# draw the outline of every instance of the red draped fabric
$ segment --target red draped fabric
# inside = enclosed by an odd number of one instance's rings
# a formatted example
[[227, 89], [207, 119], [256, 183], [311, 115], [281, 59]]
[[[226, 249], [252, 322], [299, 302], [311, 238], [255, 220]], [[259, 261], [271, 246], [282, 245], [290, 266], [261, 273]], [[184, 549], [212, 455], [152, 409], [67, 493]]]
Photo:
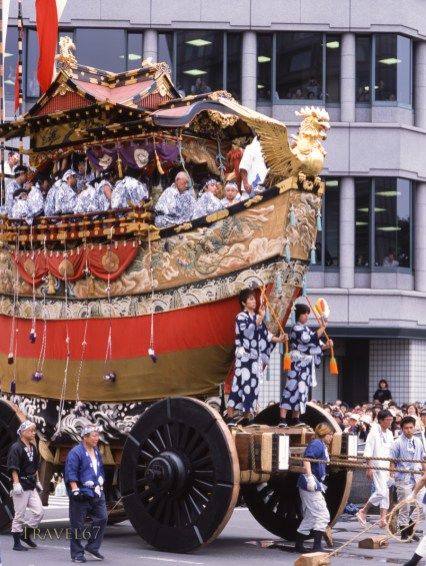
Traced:
[[40, 284], [42, 280], [49, 272], [57, 278], [62, 280], [75, 281], [85, 276], [86, 260], [90, 272], [99, 279], [113, 281], [119, 277], [134, 260], [138, 252], [138, 246], [121, 244], [108, 246], [96, 246], [63, 252], [46, 252], [42, 251], [32, 252], [21, 252], [12, 254], [20, 275], [27, 283], [32, 284], [33, 278], [36, 285]]

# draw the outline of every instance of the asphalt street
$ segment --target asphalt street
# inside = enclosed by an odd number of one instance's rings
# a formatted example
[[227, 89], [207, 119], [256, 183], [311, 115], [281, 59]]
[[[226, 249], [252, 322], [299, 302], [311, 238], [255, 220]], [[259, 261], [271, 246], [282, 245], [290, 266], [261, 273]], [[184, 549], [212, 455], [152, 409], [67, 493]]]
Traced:
[[[129, 521], [108, 527], [101, 550], [105, 558], [104, 564], [125, 566], [130, 565], [164, 566], [175, 565], [202, 566], [207, 565], [258, 566], [266, 564], [293, 564], [298, 555], [281, 549], [282, 542], [262, 528], [252, 517], [247, 508], [237, 508], [221, 535], [209, 546], [191, 554], [181, 555], [156, 551], [147, 545], [136, 535]], [[47, 508], [42, 527], [49, 529], [50, 536], [43, 541], [37, 541], [38, 548], [27, 552], [15, 552], [11, 550], [12, 540], [10, 535], [0, 535], [1, 554], [4, 566], [56, 566], [71, 563], [68, 544], [60, 529], [68, 527], [66, 499], [53, 498], [52, 507]], [[357, 542], [352, 543], [337, 557], [332, 559], [332, 564], [338, 566], [376, 562], [398, 564], [402, 564], [413, 554], [417, 543], [403, 544], [391, 540], [388, 547], [380, 550], [370, 550], [358, 549]], [[339, 546], [361, 530], [356, 520], [348, 516], [343, 516], [341, 521], [336, 525], [334, 531], [335, 547]], [[384, 534], [377, 528], [372, 528], [370, 532], [374, 534]], [[96, 562], [88, 558], [87, 564]]]

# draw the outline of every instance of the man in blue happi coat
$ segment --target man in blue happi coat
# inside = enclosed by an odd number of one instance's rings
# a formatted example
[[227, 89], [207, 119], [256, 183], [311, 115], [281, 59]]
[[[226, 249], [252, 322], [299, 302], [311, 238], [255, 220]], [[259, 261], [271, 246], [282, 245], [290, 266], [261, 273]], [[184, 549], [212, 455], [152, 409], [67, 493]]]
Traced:
[[[97, 447], [99, 440], [99, 432], [96, 426], [91, 425], [83, 428], [82, 435], [82, 442], [71, 450], [68, 455], [65, 466], [65, 481], [70, 502], [69, 509], [71, 532], [70, 548], [72, 562], [86, 563], [85, 553], [97, 560], [103, 560], [103, 556], [99, 552], [107, 522], [107, 511], [103, 486], [105, 479], [105, 474], [101, 455]], [[92, 521], [91, 527], [85, 529], [84, 525], [86, 517], [90, 517]], [[87, 541], [86, 546], [81, 545], [83, 540]]]

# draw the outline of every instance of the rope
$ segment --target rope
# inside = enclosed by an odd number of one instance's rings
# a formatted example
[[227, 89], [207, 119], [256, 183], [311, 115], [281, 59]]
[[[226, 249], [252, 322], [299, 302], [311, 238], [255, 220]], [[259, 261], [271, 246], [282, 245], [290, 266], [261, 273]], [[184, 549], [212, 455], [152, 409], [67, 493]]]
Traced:
[[414, 500], [410, 500], [410, 506], [412, 505], [416, 508], [417, 516], [417, 521], [412, 522], [413, 526], [412, 533], [406, 539], [402, 540], [396, 537], [394, 533], [390, 529], [390, 524], [392, 524], [393, 517], [396, 512], [401, 508], [408, 505], [408, 500], [403, 500], [401, 501], [391, 509], [390, 513], [388, 514], [389, 518], [386, 522], [386, 529], [388, 533], [388, 539], [391, 538], [399, 542], [406, 543], [411, 542], [415, 534], [415, 528], [419, 521], [421, 516], [422, 512], [420, 505], [417, 500], [413, 499]]
[[[342, 460], [336, 459], [327, 460], [304, 457], [290, 456], [290, 460], [301, 462], [307, 461], [313, 463], [321, 463], [332, 466], [337, 467], [344, 467], [352, 469], [366, 469], [365, 464], [352, 463], [346, 462]], [[424, 472], [420, 470], [397, 470], [398, 473], [403, 473], [424, 475]], [[369, 466], [369, 469], [377, 470], [390, 471], [390, 469], [385, 467], [375, 466]]]
[[[391, 532], [390, 527], [395, 512], [399, 510], [402, 506], [407, 505], [407, 500], [404, 500], [394, 506], [392, 510], [388, 512], [385, 518], [386, 528], [388, 536], [383, 539], [387, 541], [391, 538], [400, 543], [406, 543], [411, 541], [415, 534], [415, 527], [419, 521], [415, 521], [413, 524], [413, 532], [406, 540], [402, 540], [398, 538]], [[362, 530], [336, 549], [329, 553], [329, 557], [336, 556], [340, 551], [351, 543], [359, 537], [367, 532], [372, 528], [380, 523], [381, 519], [378, 520]], [[420, 515], [420, 506], [417, 501], [413, 500], [412, 503], [417, 509], [417, 517], [421, 516]]]

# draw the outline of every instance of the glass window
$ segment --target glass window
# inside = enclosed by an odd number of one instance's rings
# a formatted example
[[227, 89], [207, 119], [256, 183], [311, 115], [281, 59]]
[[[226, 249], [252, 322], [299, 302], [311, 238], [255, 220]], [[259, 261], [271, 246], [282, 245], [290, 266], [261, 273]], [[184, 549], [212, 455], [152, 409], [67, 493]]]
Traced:
[[223, 32], [196, 30], [198, 31], [182, 31], [176, 32], [177, 38], [176, 79], [178, 85], [180, 85], [186, 94], [201, 94], [217, 90], [223, 89]]
[[356, 101], [369, 103], [371, 100], [371, 59], [372, 55], [371, 50], [371, 36], [356, 36]]
[[409, 180], [390, 178], [377, 178], [374, 183], [375, 215], [375, 266], [389, 267], [411, 267], [411, 230], [410, 226], [411, 184]]
[[77, 59], [80, 64], [94, 67], [114, 72], [124, 72], [126, 69], [126, 62], [123, 55], [126, 53], [126, 39], [124, 30], [116, 29], [77, 28], [76, 33], [76, 43]]
[[[173, 33], [158, 33], [158, 61], [167, 63], [172, 71], [175, 71], [174, 59], [173, 38]], [[181, 90], [182, 86], [178, 83], [176, 83], [177, 90]]]
[[375, 50], [376, 54], [375, 69], [375, 99], [378, 101], [396, 101], [408, 104], [411, 104], [411, 42], [408, 38], [394, 34], [379, 34], [375, 36]]
[[258, 34], [257, 39], [257, 100], [259, 104], [266, 102], [271, 102], [272, 80], [272, 46], [273, 34]]
[[226, 90], [229, 91], [236, 100], [241, 100], [241, 88], [242, 62], [242, 35], [238, 33], [227, 33], [226, 37], [227, 39], [227, 81]]
[[321, 100], [322, 93], [323, 34], [306, 32], [276, 33], [276, 95], [281, 99], [306, 99]]
[[339, 265], [339, 216], [340, 202], [339, 179], [330, 179], [326, 179], [326, 190], [323, 198], [322, 207], [322, 231], [317, 231], [316, 248], [316, 264], [327, 267], [335, 267]]
[[367, 178], [360, 178], [355, 180], [355, 267], [362, 268], [367, 267], [371, 264], [370, 259], [370, 213], [371, 191], [371, 179]]
[[26, 81], [26, 97], [31, 98], [35, 98], [39, 97], [40, 93], [39, 85], [37, 77], [37, 69], [39, 54], [38, 39], [36, 31], [30, 28], [27, 33], [26, 58], [26, 67], [25, 71]]
[[[131, 32], [127, 34], [127, 70], [136, 69], [140, 68], [142, 62], [143, 48], [143, 34]], [[124, 54], [120, 56], [120, 57], [124, 57]]]
[[340, 50], [341, 50], [340, 43], [340, 36], [327, 35], [326, 39], [326, 97], [325, 102], [332, 103], [339, 102], [340, 98], [340, 65], [341, 59]]
[[4, 56], [4, 76], [5, 96], [7, 100], [14, 100], [14, 89], [16, 77], [16, 67], [18, 55], [18, 32], [16, 26], [9, 26], [8, 28], [6, 40], [6, 50]]

